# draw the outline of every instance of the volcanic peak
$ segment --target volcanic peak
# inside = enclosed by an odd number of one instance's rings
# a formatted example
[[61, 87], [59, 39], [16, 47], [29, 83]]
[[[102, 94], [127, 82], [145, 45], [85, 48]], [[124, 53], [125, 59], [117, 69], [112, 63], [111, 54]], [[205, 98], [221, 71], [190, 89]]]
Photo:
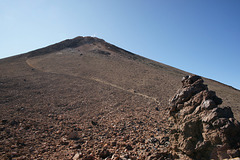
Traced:
[[75, 48], [82, 45], [87, 44], [92, 44], [98, 42], [103, 42], [107, 43], [103, 40], [95, 37], [86, 37], [78, 36], [78, 37], [71, 39], [67, 39], [58, 43], [42, 48], [32, 51], [27, 54], [29, 54], [28, 58], [29, 58], [37, 56], [44, 55], [50, 53], [59, 51], [66, 48]]

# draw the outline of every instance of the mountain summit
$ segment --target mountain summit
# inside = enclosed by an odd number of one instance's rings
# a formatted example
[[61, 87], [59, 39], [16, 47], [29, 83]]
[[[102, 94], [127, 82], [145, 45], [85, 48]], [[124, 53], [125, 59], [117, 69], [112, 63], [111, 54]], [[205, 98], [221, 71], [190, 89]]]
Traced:
[[[0, 121], [0, 129], [1, 133], [0, 144], [0, 159], [9, 159], [13, 158], [26, 159], [80, 159], [108, 158], [107, 157], [126, 159], [146, 159], [160, 152], [165, 152], [168, 145], [169, 123], [168, 118], [169, 106], [169, 100], [181, 86], [180, 82], [183, 76], [189, 75], [189, 73], [155, 61], [137, 55], [94, 37], [77, 37], [20, 55], [0, 60]], [[216, 91], [217, 96], [221, 97], [223, 101], [222, 106], [231, 106], [236, 119], [240, 120], [240, 98], [240, 92], [228, 86], [215, 81], [204, 78], [205, 82], [211, 90]]]

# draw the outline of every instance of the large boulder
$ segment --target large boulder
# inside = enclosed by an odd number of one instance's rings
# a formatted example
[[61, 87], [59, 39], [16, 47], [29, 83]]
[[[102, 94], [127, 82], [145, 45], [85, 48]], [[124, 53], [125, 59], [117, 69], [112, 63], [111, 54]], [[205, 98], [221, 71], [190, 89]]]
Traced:
[[173, 155], [178, 155], [179, 157], [183, 156], [187, 157], [191, 159], [220, 159], [240, 157], [240, 123], [234, 118], [233, 113], [230, 107], [219, 108], [219, 106], [222, 102], [222, 100], [216, 96], [215, 91], [209, 91], [207, 85], [203, 84], [203, 79], [199, 76], [187, 76], [182, 79], [182, 88], [178, 90], [176, 94], [170, 101], [170, 115], [174, 125], [171, 129], [170, 143], [170, 149]]

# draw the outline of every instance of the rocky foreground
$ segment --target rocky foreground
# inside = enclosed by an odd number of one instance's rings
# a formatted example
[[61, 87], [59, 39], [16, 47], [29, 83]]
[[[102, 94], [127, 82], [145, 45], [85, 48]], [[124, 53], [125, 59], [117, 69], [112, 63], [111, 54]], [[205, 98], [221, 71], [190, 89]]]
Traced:
[[[161, 108], [152, 102], [147, 104], [154, 107], [147, 107], [139, 105], [134, 105], [130, 106], [123, 103], [116, 103], [110, 106], [96, 110], [87, 107], [83, 107], [72, 110], [70, 109], [76, 105], [65, 107], [60, 105], [61, 112], [54, 111], [46, 116], [42, 116], [44, 110], [40, 110], [35, 113], [31, 110], [33, 117], [24, 117], [24, 114], [29, 114], [24, 106], [17, 108], [15, 115], [7, 119], [2, 119], [0, 126], [0, 159], [75, 159], [91, 160], [98, 159], [113, 159], [117, 160], [134, 159], [219, 159], [240, 157], [240, 126], [238, 121], [234, 118], [230, 107], [221, 108], [217, 105], [222, 104], [222, 100], [215, 95], [215, 92], [208, 90], [207, 86], [203, 84], [202, 78], [198, 76], [188, 76], [183, 79], [183, 87], [176, 94], [171, 101], [170, 106], [170, 113], [167, 109]], [[87, 99], [76, 106], [87, 106], [90, 102]], [[137, 96], [132, 98], [136, 102], [140, 101], [141, 97]], [[8, 115], [13, 115], [10, 111]], [[87, 115], [82, 113], [88, 113]]]
[[[1, 105], [2, 111], [0, 125], [0, 159], [83, 159], [87, 160], [96, 159], [152, 159], [155, 157], [168, 156], [167, 151], [169, 144], [168, 114], [167, 106], [161, 106], [152, 101], [134, 93], [127, 92], [111, 86], [98, 83], [87, 83], [83, 80], [77, 79], [77, 84], [83, 85], [79, 89], [75, 89], [77, 85], [73, 85], [68, 88], [73, 90], [62, 90], [57, 83], [61, 83], [61, 86], [66, 86], [65, 83], [69, 83], [69, 80], [64, 81], [64, 77], [59, 78], [48, 86], [45, 91], [43, 86], [38, 83], [30, 86], [29, 77], [25, 79], [17, 79], [17, 84], [10, 81], [2, 81], [1, 85], [1, 89], [5, 91], [10, 95], [15, 95], [16, 97], [11, 96], [5, 97], [2, 101], [9, 101], [8, 105]], [[75, 95], [80, 95], [75, 99], [71, 99]], [[100, 87], [99, 92], [96, 88]], [[9, 103], [14, 101], [16, 103]]]
[[[168, 132], [167, 127], [167, 121], [159, 122], [150, 119], [151, 117], [146, 110], [146, 114], [140, 113], [142, 117], [140, 119], [138, 115], [133, 115], [129, 109], [125, 107], [122, 111], [124, 115], [116, 115], [113, 113], [108, 117], [102, 117], [101, 114], [91, 120], [86, 119], [79, 122], [74, 117], [61, 115], [49, 114], [46, 119], [39, 120], [23, 119], [19, 118], [11, 121], [6, 120], [2, 120], [0, 125], [1, 135], [0, 139], [1, 143], [0, 149], [1, 151], [1, 159], [82, 159], [86, 160], [97, 159], [103, 159], [107, 158], [112, 159], [154, 159], [152, 158], [162, 156], [162, 151], [167, 152], [167, 148], [169, 144]], [[159, 113], [158, 109], [154, 109], [154, 112]], [[20, 113], [25, 108], [19, 108]]]

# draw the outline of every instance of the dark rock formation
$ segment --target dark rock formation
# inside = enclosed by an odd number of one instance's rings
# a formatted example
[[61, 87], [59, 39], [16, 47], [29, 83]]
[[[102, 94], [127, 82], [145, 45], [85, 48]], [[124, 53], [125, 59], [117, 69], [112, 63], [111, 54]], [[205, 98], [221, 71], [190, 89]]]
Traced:
[[178, 90], [176, 94], [172, 99], [170, 103], [170, 114], [172, 118], [174, 124], [171, 130], [171, 134], [170, 139], [171, 145], [170, 147], [172, 154], [178, 155], [179, 157], [183, 156], [187, 157], [191, 159], [220, 159], [229, 158], [240, 157], [240, 123], [234, 118], [233, 113], [230, 107], [219, 108], [219, 106], [222, 102], [222, 100], [216, 96], [215, 91], [209, 91], [207, 85], [203, 85], [203, 79], [198, 76], [187, 76], [182, 79], [183, 87]]

